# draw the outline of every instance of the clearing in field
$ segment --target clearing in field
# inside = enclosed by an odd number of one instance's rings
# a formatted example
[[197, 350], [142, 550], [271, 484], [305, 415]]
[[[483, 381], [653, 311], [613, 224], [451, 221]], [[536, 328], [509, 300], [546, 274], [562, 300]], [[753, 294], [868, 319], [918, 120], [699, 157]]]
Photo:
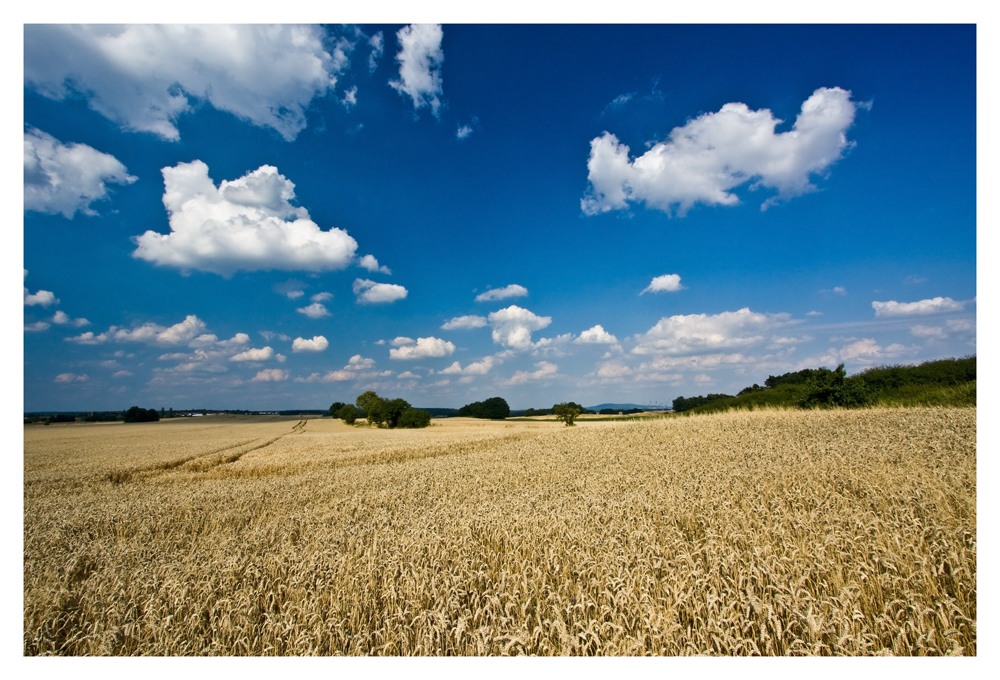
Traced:
[[118, 655], [401, 655], [976, 654], [976, 410], [972, 408], [761, 411], [630, 422], [585, 422], [571, 429], [554, 422], [439, 420], [426, 430], [383, 430], [346, 426], [341, 421], [220, 416], [149, 423], [34, 426], [24, 429], [24, 654]]

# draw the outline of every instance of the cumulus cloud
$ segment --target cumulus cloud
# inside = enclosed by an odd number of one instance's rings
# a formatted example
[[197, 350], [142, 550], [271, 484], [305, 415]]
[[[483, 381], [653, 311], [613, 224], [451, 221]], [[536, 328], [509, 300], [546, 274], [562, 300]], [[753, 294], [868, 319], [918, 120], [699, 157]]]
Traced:
[[466, 365], [466, 367], [461, 367], [460, 362], [456, 361], [446, 368], [437, 372], [441, 374], [457, 374], [469, 376], [480, 375], [485, 375], [495, 366], [501, 364], [502, 360], [496, 357], [488, 356], [477, 362], [473, 362]]
[[406, 371], [396, 375], [397, 379], [419, 379], [421, 376], [410, 371]]
[[485, 327], [488, 322], [486, 317], [475, 315], [464, 315], [466, 316], [455, 317], [444, 323], [440, 328], [444, 330], [471, 329]]
[[528, 290], [523, 286], [516, 284], [512, 284], [501, 288], [489, 290], [475, 297], [476, 302], [493, 301], [516, 297], [528, 296]]
[[85, 144], [75, 143], [64, 144], [50, 135], [33, 128], [24, 133], [24, 209], [49, 214], [60, 213], [68, 219], [72, 219], [77, 211], [87, 216], [98, 214], [90, 206], [94, 202], [108, 197], [108, 184], [126, 185], [134, 182], [137, 178], [128, 174], [126, 167], [112, 155], [101, 152]]
[[504, 382], [505, 385], [515, 385], [527, 383], [527, 382], [541, 380], [555, 376], [558, 370], [558, 366], [549, 362], [543, 361], [534, 364], [538, 369], [532, 372], [524, 371], [517, 371], [511, 378]]
[[53, 323], [61, 325], [70, 325], [76, 327], [81, 327], [91, 324], [86, 318], [82, 318], [72, 319], [64, 312], [58, 309], [55, 313], [52, 319]]
[[24, 288], [24, 306], [34, 306], [38, 305], [43, 307], [47, 307], [53, 304], [58, 304], [59, 300], [55, 297], [53, 292], [44, 290], [40, 290], [30, 295], [27, 288]]
[[435, 24], [413, 24], [400, 29], [396, 34], [401, 50], [397, 53], [396, 60], [399, 64], [399, 80], [389, 81], [389, 85], [401, 95], [407, 95], [412, 99], [415, 111], [427, 105], [435, 117], [438, 117], [442, 102], [440, 98], [443, 92], [441, 72], [444, 56], [441, 46], [443, 35], [442, 26]]
[[764, 340], [769, 331], [788, 322], [789, 314], [769, 314], [755, 313], [746, 308], [733, 312], [724, 312], [714, 315], [698, 314], [664, 317], [646, 333], [635, 335], [637, 345], [632, 351], [636, 354], [650, 354], [657, 353], [678, 354], [695, 353], [744, 347], [756, 344]]
[[369, 254], [359, 258], [358, 263], [359, 266], [371, 272], [378, 272], [391, 275], [391, 271], [388, 267], [380, 265], [375, 257]]
[[883, 302], [879, 301], [872, 301], [872, 306], [875, 311], [875, 316], [881, 318], [927, 315], [964, 310], [965, 303], [953, 300], [949, 297], [935, 297], [914, 302], [902, 303], [892, 300]]
[[454, 352], [456, 346], [449, 341], [433, 337], [418, 338], [415, 342], [411, 340], [407, 343], [402, 343], [397, 347], [390, 350], [390, 358], [398, 360], [410, 360], [448, 356]]
[[299, 337], [294, 340], [292, 344], [293, 352], [308, 351], [321, 351], [326, 350], [329, 344], [327, 339], [323, 336], [315, 336], [311, 339], [306, 339]]
[[270, 346], [262, 348], [252, 348], [231, 356], [230, 361], [242, 362], [243, 361], [250, 361], [255, 362], [268, 360], [273, 356], [274, 352]]
[[727, 103], [717, 112], [704, 114], [671, 131], [667, 140], [656, 144], [643, 155], [631, 161], [629, 147], [608, 131], [592, 140], [588, 168], [588, 190], [581, 202], [583, 213], [590, 215], [627, 208], [630, 203], [644, 203], [647, 207], [682, 215], [698, 202], [708, 205], [736, 205], [740, 200], [731, 190], [752, 181], [751, 187], [777, 190], [777, 196], [763, 202], [762, 210], [780, 199], [788, 199], [816, 189], [809, 177], [824, 171], [841, 158], [850, 145], [844, 132], [853, 124], [856, 107], [848, 90], [824, 87], [816, 90], [803, 104], [792, 130], [776, 134], [774, 129], [780, 122], [769, 109], [752, 110], [743, 103]]
[[920, 325], [911, 326], [910, 332], [914, 337], [933, 338], [942, 339], [946, 337], [946, 333], [942, 327], [936, 327]]
[[456, 132], [456, 138], [459, 140], [464, 140], [472, 134], [473, 130], [472, 126], [466, 125], [461, 125]]
[[91, 331], [65, 340], [82, 344], [101, 344], [108, 341], [121, 342], [138, 342], [155, 345], [166, 346], [176, 346], [186, 344], [195, 339], [206, 327], [205, 323], [193, 315], [188, 315], [185, 320], [169, 327], [165, 327], [151, 322], [129, 329], [112, 326], [106, 332], [96, 335]]
[[680, 276], [676, 274], [668, 274], [659, 276], [653, 278], [651, 282], [640, 294], [641, 295], [647, 292], [674, 292], [682, 289]]
[[312, 382], [319, 380], [330, 382], [336, 382], [349, 381], [364, 378], [369, 378], [378, 377], [379, 374], [374, 370], [376, 363], [373, 359], [363, 357], [360, 355], [354, 355], [342, 369], [335, 371], [331, 371], [321, 377], [317, 374], [313, 374], [306, 378], [297, 378], [296, 382]]
[[408, 293], [407, 289], [401, 285], [380, 283], [365, 279], [355, 279], [353, 286], [353, 291], [357, 297], [357, 302], [374, 304], [383, 303], [390, 303], [406, 297]]
[[152, 133], [166, 140], [177, 140], [180, 136], [175, 122], [203, 101], [255, 125], [273, 129], [289, 142], [307, 125], [306, 112], [312, 100], [332, 90], [348, 61], [342, 41], [326, 51], [327, 34], [322, 27], [279, 24], [208, 25], [136, 24], [122, 26], [33, 24], [24, 26], [24, 82], [45, 96], [56, 100], [83, 95], [91, 108], [128, 130]]
[[62, 383], [83, 382], [89, 380], [89, 376], [85, 374], [79, 375], [72, 373], [63, 373], [56, 376], [54, 382], [58, 383]]
[[37, 332], [44, 331], [50, 328], [50, 324], [46, 322], [42, 321], [39, 321], [28, 324], [25, 324], [23, 328], [25, 332]]
[[509, 348], [519, 350], [532, 348], [531, 332], [548, 327], [552, 321], [551, 317], [544, 317], [536, 315], [528, 310], [515, 305], [511, 306], [489, 314], [488, 321], [492, 327], [492, 337], [495, 342]]
[[222, 182], [217, 188], [208, 173], [209, 167], [200, 160], [163, 168], [165, 191], [163, 201], [169, 215], [170, 233], [165, 235], [150, 230], [133, 239], [138, 246], [132, 256], [163, 266], [210, 272], [228, 277], [237, 271], [283, 270], [319, 272], [346, 268], [353, 259], [357, 243], [347, 232], [334, 228], [324, 231], [310, 219], [306, 208], [292, 206], [295, 185], [279, 173], [275, 167], [266, 165], [236, 180]]
[[288, 371], [280, 369], [264, 369], [256, 374], [252, 381], [262, 382], [277, 381], [283, 381], [288, 379], [289, 375]]
[[578, 338], [573, 341], [578, 344], [617, 344], [618, 340], [615, 336], [606, 332], [600, 324], [582, 332]]
[[303, 308], [297, 308], [298, 312], [310, 318], [315, 319], [321, 318], [326, 316], [330, 316], [330, 313], [324, 305], [318, 302], [315, 302]]
[[320, 292], [310, 297], [311, 302], [324, 302], [329, 300], [333, 298], [333, 294], [326, 292]]

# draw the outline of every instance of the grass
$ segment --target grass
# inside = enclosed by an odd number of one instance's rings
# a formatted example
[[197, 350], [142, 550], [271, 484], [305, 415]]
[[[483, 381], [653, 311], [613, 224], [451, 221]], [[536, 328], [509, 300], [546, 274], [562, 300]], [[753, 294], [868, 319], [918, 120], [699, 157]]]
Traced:
[[352, 428], [334, 420], [230, 421], [208, 417], [179, 422], [25, 428], [23, 650], [25, 655], [689, 655], [976, 655], [976, 409], [877, 409], [760, 411], [628, 422], [586, 422], [572, 429], [557, 423], [447, 419], [424, 431]]

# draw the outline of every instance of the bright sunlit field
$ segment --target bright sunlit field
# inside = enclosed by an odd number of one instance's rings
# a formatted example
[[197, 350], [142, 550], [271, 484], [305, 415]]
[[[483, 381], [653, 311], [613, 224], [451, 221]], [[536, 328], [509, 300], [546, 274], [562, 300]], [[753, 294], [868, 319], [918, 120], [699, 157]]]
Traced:
[[24, 428], [24, 654], [29, 655], [692, 655], [976, 655], [976, 412], [975, 408], [748, 412], [617, 422], [515, 422], [442, 419], [423, 430], [381, 430], [324, 419], [216, 416], [151, 423], [32, 426]]

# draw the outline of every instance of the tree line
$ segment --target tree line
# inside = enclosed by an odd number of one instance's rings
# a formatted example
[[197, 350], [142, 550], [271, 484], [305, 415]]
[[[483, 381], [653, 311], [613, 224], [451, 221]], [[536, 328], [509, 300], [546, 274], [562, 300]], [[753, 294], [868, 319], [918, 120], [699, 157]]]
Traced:
[[680, 413], [707, 413], [739, 408], [752, 408], [764, 406], [799, 408], [859, 407], [879, 404], [909, 406], [919, 405], [976, 406], [976, 355], [966, 357], [935, 360], [912, 366], [897, 365], [871, 367], [851, 376], [847, 375], [843, 363], [833, 370], [824, 367], [800, 370], [766, 378], [763, 386], [756, 383], [743, 389], [735, 395], [717, 394], [686, 398], [682, 396], [673, 400], [673, 411]]

